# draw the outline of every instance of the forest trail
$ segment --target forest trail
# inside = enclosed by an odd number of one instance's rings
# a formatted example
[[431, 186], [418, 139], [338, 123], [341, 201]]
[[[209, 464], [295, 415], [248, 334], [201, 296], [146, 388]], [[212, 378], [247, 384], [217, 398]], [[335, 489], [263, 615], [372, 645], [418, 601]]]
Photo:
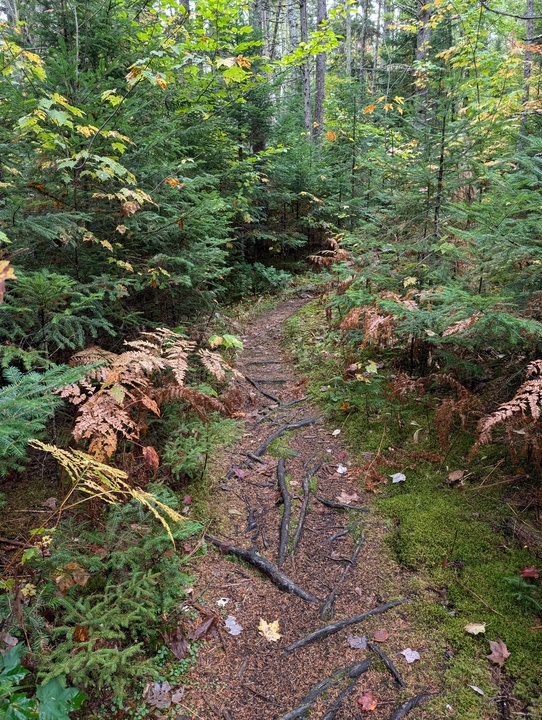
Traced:
[[[375, 720], [404, 717], [396, 712], [404, 702], [423, 694], [436, 692], [434, 672], [429, 674], [423, 662], [408, 664], [400, 651], [410, 647], [424, 652], [408, 619], [408, 574], [395, 565], [383, 547], [386, 531], [385, 522], [365, 509], [369, 498], [363, 493], [347, 453], [333, 427], [327, 427], [318, 410], [304, 398], [304, 379], [297, 375], [281, 343], [283, 322], [307, 301], [298, 299], [285, 302], [253, 320], [243, 333], [244, 350], [236, 367], [259, 388], [280, 400], [280, 405], [253, 387], [250, 405], [245, 408], [245, 433], [235, 449], [224, 458], [223, 473], [216, 482], [210, 502], [215, 517], [208, 534], [235, 548], [254, 549], [276, 567], [278, 560], [283, 507], [277, 476], [283, 461], [292, 501], [288, 550], [296, 530], [305, 490], [309, 490], [306, 518], [295, 553], [287, 553], [281, 571], [318, 602], [307, 601], [294, 593], [281, 591], [272, 580], [247, 563], [241, 563], [212, 545], [196, 567], [198, 577], [192, 597], [198, 612], [219, 614], [218, 633], [201, 646], [182, 706], [196, 709], [196, 714], [179, 717], [220, 718], [227, 720], [273, 720], [302, 717], [303, 712], [293, 712], [316, 685], [348, 667], [359, 679], [333, 680], [328, 692], [321, 693], [311, 707], [310, 718], [345, 720], [369, 716]], [[406, 602], [299, 649], [286, 652], [286, 647], [320, 627], [379, 607], [398, 598]], [[258, 630], [260, 621], [279, 622], [279, 640], [267, 640]], [[266, 441], [281, 428], [316, 418], [313, 422], [280, 436], [275, 445], [262, 450]], [[362, 714], [358, 698], [369, 691], [379, 700], [375, 711]], [[402, 677], [406, 688], [402, 689], [376, 652], [385, 652]], [[358, 506], [365, 510], [344, 510], [322, 504], [321, 499]], [[238, 635], [230, 634], [225, 621], [231, 615], [242, 628]], [[376, 650], [350, 647], [357, 642], [348, 636], [372, 643]], [[375, 643], [372, 637], [378, 629], [390, 634], [386, 642]], [[422, 705], [408, 713], [409, 718], [427, 718]], [[323, 604], [334, 589], [335, 599], [322, 619]]]

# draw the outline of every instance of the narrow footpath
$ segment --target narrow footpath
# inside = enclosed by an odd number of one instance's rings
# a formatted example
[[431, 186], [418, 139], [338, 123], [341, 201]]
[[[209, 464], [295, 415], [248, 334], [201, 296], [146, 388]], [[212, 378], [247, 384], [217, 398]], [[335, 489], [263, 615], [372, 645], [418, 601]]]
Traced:
[[[407, 574], [394, 564], [383, 547], [388, 530], [382, 520], [374, 517], [367, 507], [368, 500], [335, 428], [326, 426], [318, 409], [306, 400], [304, 379], [298, 376], [280, 341], [285, 319], [308, 300], [290, 300], [252, 321], [243, 334], [244, 350], [237, 367], [251, 385], [244, 409], [245, 432], [242, 439], [224, 461], [223, 473], [215, 483], [210, 504], [215, 516], [207, 535], [209, 550], [196, 567], [198, 578], [191, 597], [198, 612], [217, 615], [216, 630], [201, 647], [183, 704], [197, 714], [177, 716], [184, 718], [239, 720], [292, 720], [299, 717], [339, 720], [367, 717], [386, 720], [434, 718], [426, 703], [438, 689], [435, 672], [421, 661], [409, 663], [402, 651], [408, 648], [422, 652], [419, 632], [408, 623], [408, 608], [413, 599]], [[319, 636], [307, 639], [307, 635], [324, 628]], [[342, 622], [360, 616], [355, 623]]]

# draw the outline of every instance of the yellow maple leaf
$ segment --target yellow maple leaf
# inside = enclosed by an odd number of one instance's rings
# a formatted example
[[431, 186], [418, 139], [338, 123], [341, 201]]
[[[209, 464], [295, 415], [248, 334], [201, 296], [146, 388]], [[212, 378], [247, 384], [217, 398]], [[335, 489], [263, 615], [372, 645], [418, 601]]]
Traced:
[[260, 619], [260, 622], [258, 628], [259, 631], [262, 636], [269, 641], [276, 642], [282, 637], [279, 633], [279, 623], [278, 619], [273, 622], [269, 623], [264, 620], [265, 619]]

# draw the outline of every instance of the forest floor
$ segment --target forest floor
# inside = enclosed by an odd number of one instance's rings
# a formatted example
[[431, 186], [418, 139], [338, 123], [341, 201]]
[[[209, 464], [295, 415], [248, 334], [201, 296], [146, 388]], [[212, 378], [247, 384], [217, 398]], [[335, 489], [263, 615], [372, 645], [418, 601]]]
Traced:
[[[309, 488], [309, 502], [301, 538], [294, 553], [288, 552], [281, 571], [319, 602], [310, 602], [293, 593], [285, 592], [258, 570], [213, 546], [196, 566], [197, 580], [193, 593], [198, 607], [221, 616], [217, 635], [201, 646], [183, 703], [194, 714], [178, 717], [219, 718], [226, 720], [269, 720], [302, 717], [294, 711], [318, 683], [367, 658], [372, 665], [355, 680], [334, 679], [328, 692], [321, 693], [311, 707], [310, 716], [327, 720], [370, 717], [375, 720], [404, 717], [399, 710], [405, 702], [438, 693], [443, 672], [453, 651], [435, 643], [411, 617], [409, 603], [422, 597], [431, 604], [439, 600], [436, 588], [425, 588], [393, 560], [386, 542], [391, 522], [371, 510], [370, 496], [363, 492], [352, 461], [335, 428], [326, 426], [319, 409], [306, 400], [305, 378], [297, 376], [282, 337], [284, 321], [308, 301], [297, 299], [284, 302], [250, 322], [242, 336], [244, 350], [236, 367], [264, 391], [279, 398], [278, 404], [254, 388], [245, 416], [245, 434], [235, 448], [224, 456], [209, 502], [213, 514], [209, 534], [234, 548], [254, 549], [274, 566], [278, 565], [280, 533], [284, 509], [277, 480], [278, 464], [283, 461], [292, 506], [288, 551], [296, 529], [305, 489]], [[405, 602], [289, 653], [285, 648], [314, 630], [400, 599]], [[311, 423], [283, 434], [263, 452], [256, 451], [276, 430], [310, 419]], [[259, 629], [261, 621], [279, 624], [277, 639], [267, 639]], [[408, 717], [434, 719], [436, 712], [422, 702]], [[365, 510], [332, 508], [318, 499], [359, 507]], [[401, 652], [410, 649], [419, 653], [420, 660], [409, 663]], [[333, 590], [336, 595], [326, 615], [322, 615], [323, 603]], [[398, 678], [387, 668], [379, 653], [384, 653], [396, 669]], [[238, 634], [229, 633], [226, 621], [239, 625]], [[444, 717], [456, 717], [450, 704]], [[478, 717], [493, 717], [491, 711]], [[362, 699], [368, 712], [362, 712]]]

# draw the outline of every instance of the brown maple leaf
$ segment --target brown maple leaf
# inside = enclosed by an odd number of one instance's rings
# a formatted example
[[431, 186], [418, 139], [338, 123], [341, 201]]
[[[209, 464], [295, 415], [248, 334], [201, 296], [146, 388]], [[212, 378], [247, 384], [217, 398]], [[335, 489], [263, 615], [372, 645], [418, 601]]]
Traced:
[[378, 703], [377, 699], [375, 695], [369, 691], [368, 691], [358, 698], [358, 703], [362, 712], [368, 712], [372, 711], [376, 709]]
[[373, 635], [373, 639], [377, 642], [385, 642], [387, 641], [389, 637], [389, 633], [385, 629], [382, 629], [375, 631]]
[[491, 648], [491, 653], [485, 656], [489, 659], [494, 663], [502, 666], [507, 658], [511, 655], [507, 648], [504, 642], [500, 639], [496, 641], [489, 640], [490, 650]]

